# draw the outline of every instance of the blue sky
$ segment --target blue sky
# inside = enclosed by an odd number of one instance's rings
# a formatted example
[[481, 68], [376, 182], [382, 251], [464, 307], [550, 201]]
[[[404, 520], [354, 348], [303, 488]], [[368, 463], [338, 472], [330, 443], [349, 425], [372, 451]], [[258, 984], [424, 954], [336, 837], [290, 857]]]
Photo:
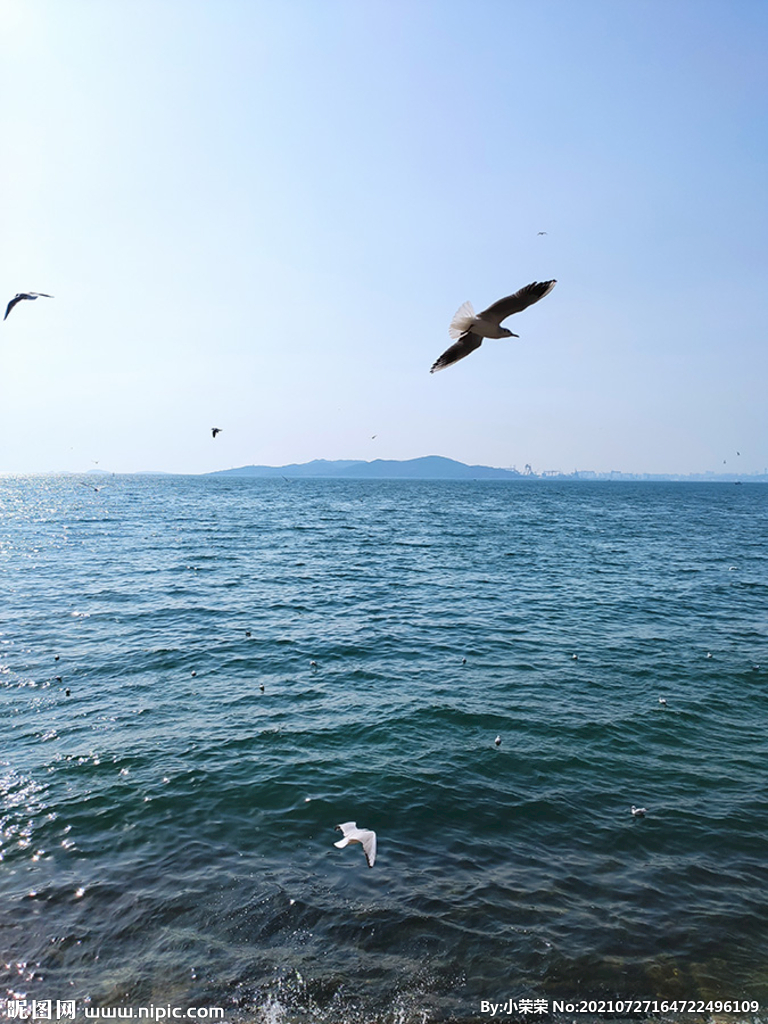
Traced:
[[[768, 465], [767, 336], [768, 5], [760, 0], [457, 0], [393, 2], [314, 0], [0, 0], [1, 192], [0, 302], [27, 288], [56, 296], [20, 304], [0, 327], [0, 472], [84, 470], [201, 472], [253, 463], [276, 465], [319, 458], [408, 458], [432, 454], [496, 466], [648, 472], [761, 471]], [[469, 358], [433, 376], [428, 368], [448, 344], [449, 319], [466, 298], [480, 309], [532, 280], [558, 279], [552, 294], [508, 323], [521, 338], [487, 342]]]

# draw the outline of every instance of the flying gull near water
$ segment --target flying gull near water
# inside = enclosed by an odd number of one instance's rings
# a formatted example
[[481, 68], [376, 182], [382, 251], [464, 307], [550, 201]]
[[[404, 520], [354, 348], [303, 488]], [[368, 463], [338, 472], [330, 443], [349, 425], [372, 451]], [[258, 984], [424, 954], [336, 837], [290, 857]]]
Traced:
[[358, 843], [362, 845], [369, 869], [373, 867], [375, 862], [377, 845], [375, 832], [367, 829], [359, 829], [355, 822], [348, 822], [336, 826], [336, 830], [343, 832], [343, 838], [333, 844], [338, 848], [343, 848], [352, 843]]
[[222, 432], [222, 428], [214, 427], [212, 428], [211, 429], [212, 437], [215, 439], [218, 433]]
[[449, 336], [457, 340], [432, 365], [430, 372], [433, 373], [450, 365], [467, 356], [481, 345], [483, 338], [494, 338], [519, 337], [507, 328], [501, 326], [501, 322], [510, 316], [525, 309], [548, 294], [556, 284], [556, 280], [542, 282], [534, 282], [522, 288], [512, 295], [501, 299], [476, 315], [471, 302], [467, 301], [456, 312], [449, 327]]
[[16, 304], [23, 300], [34, 300], [39, 297], [54, 297], [46, 293], [28, 292], [26, 293], [17, 293], [13, 299], [9, 302], [3, 319], [6, 320], [9, 314]]

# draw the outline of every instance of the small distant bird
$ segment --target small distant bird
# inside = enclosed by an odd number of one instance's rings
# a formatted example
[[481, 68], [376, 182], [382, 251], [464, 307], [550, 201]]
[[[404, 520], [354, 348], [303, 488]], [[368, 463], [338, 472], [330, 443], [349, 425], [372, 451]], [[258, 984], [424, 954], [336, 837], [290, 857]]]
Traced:
[[508, 329], [500, 326], [502, 321], [513, 314], [521, 311], [545, 296], [555, 287], [556, 279], [545, 282], [534, 282], [522, 288], [512, 295], [499, 300], [475, 316], [471, 302], [467, 301], [456, 312], [449, 327], [449, 336], [458, 340], [441, 355], [432, 366], [430, 372], [433, 373], [450, 365], [467, 356], [481, 345], [483, 338], [493, 338], [520, 337]]
[[497, 747], [501, 745], [501, 739], [500, 735], [497, 735], [497, 736], [494, 741], [494, 742]]
[[665, 698], [661, 697], [658, 700], [659, 705], [665, 706], [667, 705], [667, 701]]
[[13, 299], [9, 302], [3, 319], [6, 320], [9, 314], [16, 304], [23, 300], [35, 300], [39, 297], [54, 297], [45, 293], [31, 292], [25, 293], [17, 293]]
[[547, 235], [547, 232], [545, 231], [540, 231], [536, 233], [538, 236]]
[[634, 817], [644, 817], [647, 812], [645, 808], [639, 808], [634, 805], [632, 805], [630, 809], [631, 813]]
[[222, 432], [222, 428], [215, 427], [211, 429], [212, 437], [215, 439], [218, 433]]
[[314, 660], [310, 660], [310, 667], [313, 668], [317, 668], [317, 662]]
[[361, 843], [369, 868], [373, 867], [375, 862], [377, 846], [376, 833], [371, 830], [358, 828], [355, 822], [348, 822], [336, 826], [336, 830], [340, 831], [344, 834], [342, 839], [333, 844], [338, 848], [343, 848], [352, 843]]

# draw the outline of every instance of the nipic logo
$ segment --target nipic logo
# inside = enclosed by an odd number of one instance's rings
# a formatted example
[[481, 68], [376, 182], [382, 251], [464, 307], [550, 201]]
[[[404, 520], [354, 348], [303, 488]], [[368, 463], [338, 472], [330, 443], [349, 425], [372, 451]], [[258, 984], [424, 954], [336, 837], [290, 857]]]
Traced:
[[[86, 1006], [82, 1007], [82, 1014], [86, 1019], [107, 1020], [117, 1020], [128, 1019], [162, 1021], [175, 1020], [220, 1021], [224, 1019], [225, 1010], [221, 1007], [191, 1007], [183, 1008], [169, 1005], [157, 1006], [151, 1005], [137, 1008], [120, 1006], [102, 1007]], [[16, 999], [7, 1001], [5, 1008], [7, 1020], [46, 1021], [74, 1020], [79, 1015], [75, 1000], [36, 1000]]]

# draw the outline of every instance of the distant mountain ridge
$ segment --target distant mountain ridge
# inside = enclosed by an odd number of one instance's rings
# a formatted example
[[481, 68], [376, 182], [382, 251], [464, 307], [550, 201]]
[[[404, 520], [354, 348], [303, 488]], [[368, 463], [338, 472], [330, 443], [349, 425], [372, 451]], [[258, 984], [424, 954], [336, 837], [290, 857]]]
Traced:
[[468, 465], [446, 457], [432, 455], [406, 460], [331, 460], [317, 459], [306, 463], [275, 466], [253, 465], [215, 471], [203, 475], [208, 476], [305, 479], [320, 478], [354, 479], [437, 480], [576, 480], [586, 481], [625, 480], [711, 482], [753, 482], [768, 483], [768, 472], [761, 474], [714, 473], [680, 474], [637, 474], [619, 471], [600, 473], [592, 471], [574, 471], [570, 473], [549, 470], [539, 474], [526, 467], [526, 472], [478, 465]]
[[522, 475], [516, 471], [483, 466], [470, 466], [443, 456], [426, 456], [403, 461], [378, 459], [368, 462], [361, 460], [315, 460], [302, 464], [292, 464], [279, 467], [253, 465], [212, 472], [205, 475], [214, 476], [364, 479], [519, 479]]

